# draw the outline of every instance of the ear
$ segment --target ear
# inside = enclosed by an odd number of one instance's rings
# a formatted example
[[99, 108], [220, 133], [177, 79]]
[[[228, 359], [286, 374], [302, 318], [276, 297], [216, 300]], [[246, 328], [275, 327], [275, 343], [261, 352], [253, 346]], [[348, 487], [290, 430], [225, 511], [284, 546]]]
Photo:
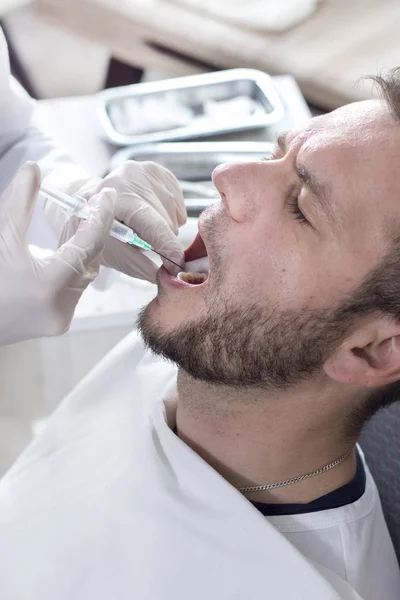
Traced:
[[400, 323], [386, 318], [374, 318], [353, 332], [324, 363], [324, 371], [334, 381], [362, 386], [366, 388], [381, 387], [400, 379]]

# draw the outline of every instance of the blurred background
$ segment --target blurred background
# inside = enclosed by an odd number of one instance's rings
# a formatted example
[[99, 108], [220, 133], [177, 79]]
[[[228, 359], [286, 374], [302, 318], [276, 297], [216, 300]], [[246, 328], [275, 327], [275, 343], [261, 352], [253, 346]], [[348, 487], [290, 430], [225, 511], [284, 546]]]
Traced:
[[[200, 207], [190, 204], [192, 198], [202, 198], [205, 204], [215, 195], [208, 183], [213, 166], [226, 160], [254, 160], [268, 153], [278, 133], [301, 125], [311, 116], [375, 94], [370, 83], [359, 78], [400, 65], [399, 23], [400, 5], [399, 0], [225, 0], [221, 2], [203, 0], [0, 0], [0, 19], [9, 47], [12, 73], [37, 103], [35, 121], [92, 174], [102, 176], [125, 159], [155, 160], [172, 169], [183, 182], [191, 219], [181, 235], [185, 245], [194, 237]], [[154, 287], [104, 269], [98, 281], [83, 295], [70, 332], [58, 339], [36, 340], [0, 349], [0, 475], [4, 472], [74, 385], [121, 339], [132, 329], [138, 308], [154, 296]], [[29, 236], [34, 251], [45, 254], [56, 247], [56, 240], [38, 208]], [[188, 93], [184, 78], [172, 94], [159, 82], [194, 75], [202, 77], [195, 92]], [[148, 83], [146, 105], [124, 86]], [[224, 75], [225, 69], [256, 69], [260, 74]], [[146, 115], [148, 126], [138, 130], [137, 110]], [[220, 73], [216, 81], [207, 79], [212, 72]], [[201, 120], [202, 138], [196, 130]], [[186, 133], [172, 133], [184, 127]]]
[[258, 68], [273, 75], [290, 73], [295, 76], [307, 101], [323, 109], [330, 109], [366, 96], [364, 85], [355, 85], [358, 78], [398, 64], [399, 50], [398, 39], [399, 3], [395, 0], [226, 0], [220, 3], [200, 0], [0, 0], [0, 16], [13, 56], [13, 70], [29, 89], [30, 94], [38, 98], [51, 98], [95, 93], [103, 88], [141, 81], [145, 71], [155, 69], [161, 75], [178, 76], [236, 67]]

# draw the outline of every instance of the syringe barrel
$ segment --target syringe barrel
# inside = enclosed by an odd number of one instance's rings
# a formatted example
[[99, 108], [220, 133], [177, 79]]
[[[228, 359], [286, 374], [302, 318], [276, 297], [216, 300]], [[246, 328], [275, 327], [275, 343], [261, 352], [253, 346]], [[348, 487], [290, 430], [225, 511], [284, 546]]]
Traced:
[[133, 239], [133, 230], [129, 227], [115, 220], [114, 220], [110, 231], [110, 235], [115, 238], [122, 242], [127, 243]]
[[[110, 231], [110, 235], [116, 239], [123, 242], [128, 243], [132, 239], [133, 235], [133, 230], [124, 224], [114, 220]], [[74, 196], [74, 198], [82, 202], [81, 207], [76, 212], [77, 216], [84, 218], [88, 218], [90, 211], [90, 205], [87, 204], [87, 201], [79, 196]]]
[[71, 196], [61, 191], [54, 189], [50, 189], [43, 185], [42, 184], [40, 191], [41, 196], [46, 200], [49, 200], [59, 205], [67, 216], [78, 215], [82, 218], [88, 218], [90, 211], [86, 200], [79, 196]]
[[[48, 199], [57, 204], [62, 208], [63, 212], [69, 216], [78, 216], [79, 218], [86, 219], [90, 216], [92, 209], [85, 198], [78, 195], [70, 196], [57, 190], [48, 189], [44, 186], [41, 186], [41, 194], [45, 200]], [[129, 227], [115, 220], [114, 219], [110, 232], [111, 236], [123, 242], [127, 243], [133, 239], [133, 230]]]

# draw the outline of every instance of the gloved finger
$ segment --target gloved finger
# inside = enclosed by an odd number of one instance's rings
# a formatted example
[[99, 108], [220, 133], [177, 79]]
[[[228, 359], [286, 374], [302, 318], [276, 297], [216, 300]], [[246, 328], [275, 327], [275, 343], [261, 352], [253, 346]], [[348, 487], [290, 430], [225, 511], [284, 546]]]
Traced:
[[163, 181], [165, 187], [169, 190], [170, 194], [166, 201], [165, 206], [169, 212], [175, 211], [178, 227], [180, 227], [186, 223], [187, 219], [187, 213], [184, 201], [183, 193], [179, 181], [171, 171], [153, 162], [148, 163], [148, 172], [154, 179], [159, 178], [159, 168], [163, 171], [164, 176]]
[[94, 196], [88, 201], [92, 209], [92, 213], [88, 219], [81, 221], [75, 233], [67, 242], [60, 246], [56, 254], [60, 258], [59, 265], [63, 263], [69, 266], [76, 274], [82, 274], [92, 267], [92, 263], [95, 261], [99, 262], [100, 256], [108, 239], [114, 216], [116, 197], [116, 193], [114, 189], [105, 188], [98, 194]]
[[21, 241], [25, 240], [29, 228], [38, 194], [41, 177], [40, 170], [37, 164], [32, 162], [27, 162], [17, 173], [13, 180], [2, 195], [0, 206], [0, 220], [2, 224], [2, 233], [5, 244], [9, 250], [13, 253], [15, 249], [20, 247]]
[[144, 202], [151, 208], [158, 213], [170, 230], [177, 236], [179, 228], [174, 206], [174, 199], [162, 189], [163, 196], [157, 195], [156, 191], [145, 188], [141, 188], [140, 184], [135, 184], [126, 184], [124, 191], [119, 193], [118, 198], [118, 202], [116, 208], [116, 219], [133, 228], [135, 224], [135, 217], [137, 209]]
[[106, 185], [117, 188], [118, 194], [118, 199], [116, 213], [116, 218], [131, 226], [132, 222], [132, 214], [138, 202], [144, 201], [155, 209], [168, 224], [176, 235], [180, 226], [186, 222], [186, 212], [181, 187], [175, 176], [165, 168], [153, 162], [142, 162], [128, 161], [106, 177], [99, 187]]
[[177, 240], [171, 240], [163, 244], [163, 251], [160, 253], [164, 255], [161, 258], [164, 266], [169, 273], [175, 276], [180, 272], [185, 269], [185, 262], [184, 253], [182, 254], [182, 247]]
[[[153, 246], [155, 251], [165, 256], [178, 264], [183, 268], [185, 263], [184, 258], [184, 251], [176, 236], [158, 212], [144, 201], [137, 202], [129, 225], [137, 235]], [[169, 264], [165, 264], [166, 268], [172, 273], [174, 269], [168, 260]]]
[[186, 222], [186, 210], [180, 183], [172, 172], [165, 168], [153, 162], [145, 162], [141, 164], [145, 178], [143, 182], [132, 176], [131, 168], [133, 161], [126, 162], [126, 177], [125, 184], [127, 189], [133, 193], [146, 200], [148, 204], [160, 213], [163, 218], [169, 222], [171, 228], [177, 235], [179, 227]]
[[107, 241], [102, 257], [102, 265], [115, 269], [131, 277], [148, 281], [152, 283], [156, 283], [156, 278], [159, 267], [151, 258], [148, 254], [133, 246], [128, 244], [124, 244], [115, 239], [110, 237]]
[[79, 217], [73, 216], [69, 217], [62, 230], [58, 243], [58, 247], [61, 246], [75, 234], [79, 226], [82, 221]]

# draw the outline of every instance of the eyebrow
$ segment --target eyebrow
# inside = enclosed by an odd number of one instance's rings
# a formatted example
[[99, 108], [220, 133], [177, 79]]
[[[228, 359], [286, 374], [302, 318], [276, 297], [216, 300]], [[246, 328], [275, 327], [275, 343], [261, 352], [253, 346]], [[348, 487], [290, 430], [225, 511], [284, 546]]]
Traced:
[[[331, 198], [331, 191], [329, 187], [318, 180], [313, 173], [312, 173], [305, 167], [301, 165], [296, 165], [295, 168], [297, 176], [309, 189], [318, 201], [321, 208], [327, 217], [330, 224], [334, 225], [335, 221], [335, 216], [332, 205]], [[286, 154], [288, 145], [288, 139], [289, 133], [288, 132], [281, 134], [277, 137], [276, 144], [279, 150], [284, 154]]]

